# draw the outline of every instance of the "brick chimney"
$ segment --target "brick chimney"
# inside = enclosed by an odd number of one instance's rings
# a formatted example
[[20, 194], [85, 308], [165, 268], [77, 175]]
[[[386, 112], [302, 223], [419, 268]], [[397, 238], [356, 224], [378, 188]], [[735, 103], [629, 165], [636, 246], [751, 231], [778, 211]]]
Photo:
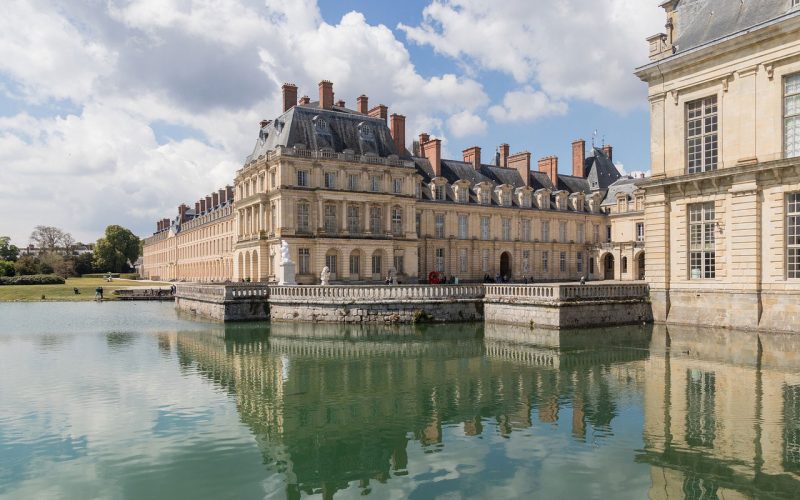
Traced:
[[164, 229], [169, 229], [170, 225], [170, 219], [166, 218], [162, 220], [162, 224]]
[[227, 201], [227, 193], [225, 189], [219, 189], [218, 192], [219, 199], [220, 205], [224, 205]]
[[585, 140], [581, 139], [577, 139], [572, 142], [572, 175], [578, 177], [584, 177], [585, 144]]
[[604, 154], [609, 160], [613, 162], [613, 149], [611, 145], [603, 145], [602, 150]]
[[333, 83], [327, 80], [324, 80], [319, 83], [319, 104], [320, 108], [327, 109], [331, 109], [333, 105], [334, 94], [333, 91]]
[[429, 134], [422, 132], [424, 133], [420, 133], [419, 138], [418, 145], [419, 143], [419, 153], [422, 158], [425, 158], [425, 151], [424, 144], [428, 142], [430, 138]]
[[297, 102], [297, 85], [290, 83], [284, 83], [282, 87], [283, 103], [283, 113], [294, 107]]
[[229, 202], [233, 202], [234, 200], [234, 190], [233, 186], [227, 185], [225, 189], [227, 193], [226, 198]]
[[310, 104], [310, 97], [308, 96], [302, 96], [299, 101], [299, 104], [302, 105], [306, 105]]
[[195, 216], [199, 216], [200, 212], [201, 212], [200, 208], [200, 204], [201, 203], [197, 202], [195, 204]]
[[206, 202], [205, 198], [201, 198], [199, 201], [200, 207], [200, 211], [201, 213], [205, 213], [206, 211]]
[[422, 147], [424, 153], [424, 157], [428, 159], [432, 167], [434, 173], [434, 177], [440, 177], [442, 172], [441, 165], [441, 139], [434, 139], [426, 142]]
[[540, 159], [538, 162], [539, 171], [547, 174], [551, 181], [555, 189], [557, 189], [558, 183], [558, 156], [550, 156]]
[[509, 144], [504, 143], [499, 146], [499, 151], [500, 159], [499, 166], [503, 167], [507, 167], [509, 166], [508, 162], [510, 150]]
[[207, 211], [211, 211], [214, 207], [214, 206], [212, 203], [212, 197], [210, 196], [206, 196], [205, 201], [206, 199], [206, 207]]
[[263, 128], [267, 126], [271, 123], [271, 120], [267, 120], [265, 119], [260, 121], [260, 127]]
[[388, 107], [382, 104], [380, 104], [368, 111], [368, 115], [371, 117], [382, 118], [385, 122], [388, 117]]
[[212, 200], [212, 207], [216, 207], [220, 206], [219, 193], [215, 192], [211, 194]]
[[362, 114], [368, 114], [369, 110], [368, 103], [368, 97], [363, 94], [357, 98], [357, 111]]
[[157, 231], [155, 232], [160, 232], [162, 229], [162, 221], [160, 220], [158, 221], [157, 222]]
[[180, 223], [182, 224], [187, 221], [187, 217], [186, 214], [189, 208], [186, 204], [182, 204], [178, 207], [179, 219]]
[[402, 156], [405, 152], [405, 116], [394, 113], [391, 116], [390, 124], [391, 134], [394, 140], [398, 155]]
[[481, 148], [477, 146], [474, 146], [463, 150], [463, 161], [467, 163], [471, 163], [475, 170], [479, 170], [481, 163]]
[[[506, 166], [517, 170], [525, 185], [523, 186], [530, 187], [531, 183], [530, 166], [531, 162], [531, 153], [526, 151], [509, 156], [506, 157]], [[501, 151], [501, 160], [503, 154]]]
[[336, 101], [336, 106], [338, 107], [345, 108], [345, 101], [340, 99], [341, 100]]

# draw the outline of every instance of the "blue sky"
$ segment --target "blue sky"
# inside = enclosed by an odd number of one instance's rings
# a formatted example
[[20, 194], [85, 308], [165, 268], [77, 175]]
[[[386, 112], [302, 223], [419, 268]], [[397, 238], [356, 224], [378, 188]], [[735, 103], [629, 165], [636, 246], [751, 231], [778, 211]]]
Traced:
[[0, 23], [0, 170], [0, 214], [0, 233], [24, 245], [35, 224], [56, 225], [84, 241], [94, 241], [108, 224], [122, 224], [144, 237], [153, 231], [156, 219], [172, 216], [179, 203], [189, 203], [231, 182], [235, 171], [253, 148], [259, 120], [280, 114], [280, 83], [290, 80], [315, 99], [319, 79], [332, 79], [336, 96], [352, 104], [361, 92], [407, 117], [408, 136], [424, 131], [442, 139], [446, 156], [459, 159], [463, 148], [481, 146], [487, 162], [501, 142], [510, 143], [512, 152], [530, 150], [534, 159], [557, 154], [562, 172], [570, 172], [571, 140], [579, 138], [614, 145], [614, 158], [627, 171], [649, 171], [649, 130], [645, 87], [632, 72], [647, 60], [645, 37], [662, 29], [663, 17], [656, 0], [507, 0], [501, 3], [478, 0], [414, 0], [401, 2], [368, 0], [141, 0], [77, 1], [67, 6], [54, 0], [9, 0]]

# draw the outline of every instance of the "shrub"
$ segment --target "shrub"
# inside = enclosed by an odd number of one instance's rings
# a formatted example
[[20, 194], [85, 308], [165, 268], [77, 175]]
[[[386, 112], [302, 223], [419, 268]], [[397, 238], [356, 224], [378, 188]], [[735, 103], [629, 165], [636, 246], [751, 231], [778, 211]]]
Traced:
[[64, 278], [56, 275], [18, 275], [20, 276], [6, 277], [0, 277], [0, 285], [41, 285], [60, 284], [64, 284], [65, 282]]
[[16, 271], [15, 270], [14, 262], [10, 261], [0, 260], [0, 276], [14, 276]]

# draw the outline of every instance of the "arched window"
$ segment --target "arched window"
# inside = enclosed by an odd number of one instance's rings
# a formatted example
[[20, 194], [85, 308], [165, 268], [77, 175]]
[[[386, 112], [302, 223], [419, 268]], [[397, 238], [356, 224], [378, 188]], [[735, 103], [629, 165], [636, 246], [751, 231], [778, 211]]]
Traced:
[[623, 273], [627, 273], [628, 262], [627, 257], [622, 257], [621, 262], [621, 272]]

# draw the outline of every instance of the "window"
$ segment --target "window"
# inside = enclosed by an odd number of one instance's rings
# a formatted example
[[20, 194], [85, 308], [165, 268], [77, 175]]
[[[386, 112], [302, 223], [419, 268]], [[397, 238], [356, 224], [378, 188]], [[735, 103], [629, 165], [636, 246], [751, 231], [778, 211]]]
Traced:
[[325, 205], [324, 210], [324, 225], [326, 233], [332, 234], [337, 232], [337, 224], [336, 205]]
[[444, 232], [444, 222], [445, 218], [444, 214], [435, 214], [435, 237], [440, 239], [445, 237]]
[[393, 193], [397, 194], [401, 194], [402, 193], [402, 189], [403, 179], [398, 178], [394, 178], [393, 181]]
[[273, 203], [270, 210], [271, 216], [271, 225], [270, 229], [273, 234], [276, 233], [277, 229], [277, 214], [276, 205]]
[[356, 234], [360, 232], [360, 218], [359, 207], [355, 205], [349, 205], [347, 208], [347, 215], [348, 231], [352, 234]]
[[510, 207], [512, 202], [511, 194], [510, 192], [506, 190], [501, 193], [501, 197], [502, 203], [503, 206]]
[[378, 234], [382, 232], [382, 211], [380, 207], [374, 207], [374, 206], [370, 208], [370, 231], [374, 234]]
[[595, 263], [594, 258], [590, 258], [589, 261], [589, 272], [590, 274], [594, 274], [595, 270]]
[[636, 241], [639, 242], [644, 242], [644, 223], [636, 223]]
[[419, 183], [417, 183], [415, 189], [415, 195], [418, 199], [422, 198], [422, 185]]
[[550, 239], [550, 228], [549, 221], [543, 221], [541, 227], [541, 238], [542, 242], [548, 242]]
[[417, 211], [415, 218], [416, 231], [417, 237], [421, 237], [422, 230], [421, 217], [421, 213]]
[[567, 223], [563, 221], [559, 223], [559, 241], [562, 243], [566, 243], [567, 239]]
[[612, 242], [612, 226], [608, 225], [606, 227], [606, 241], [610, 242], [611, 240]]
[[443, 201], [447, 200], [446, 199], [446, 189], [444, 185], [436, 185], [435, 190], [435, 194], [436, 200]]
[[489, 228], [490, 217], [486, 216], [481, 216], [481, 240], [488, 240], [490, 237], [490, 226]]
[[351, 254], [349, 260], [349, 270], [351, 275], [360, 275], [360, 255], [356, 254]]
[[359, 188], [359, 176], [356, 174], [352, 174], [348, 175], [348, 190], [353, 191], [357, 191]]
[[335, 275], [337, 272], [337, 256], [334, 254], [328, 254], [330, 255], [326, 255], [325, 260], [327, 268], [328, 267], [330, 272]]
[[502, 221], [502, 238], [507, 241], [511, 240], [511, 219], [509, 218], [503, 218]]
[[379, 254], [373, 254], [372, 259], [372, 271], [373, 275], [381, 275], [382, 271], [382, 256]]
[[270, 173], [270, 182], [271, 188], [275, 188], [277, 183], [276, 180], [276, 171], [275, 173], [274, 171]]
[[468, 239], [468, 216], [463, 214], [458, 214], [458, 239]]
[[522, 269], [523, 273], [529, 273], [530, 271], [530, 251], [528, 250], [524, 250], [522, 254]]
[[392, 231], [395, 236], [403, 236], [403, 228], [402, 209], [398, 207], [399, 208], [393, 208], [391, 213], [392, 227]]
[[526, 241], [527, 242], [531, 240], [531, 223], [530, 219], [522, 219], [521, 224], [521, 237], [522, 241]]
[[442, 248], [437, 248], [435, 251], [434, 269], [438, 272], [444, 272], [445, 250]]
[[305, 170], [298, 170], [297, 173], [297, 185], [301, 187], [307, 187], [309, 179], [308, 180], [309, 174], [309, 172]]
[[[795, 157], [800, 156], [800, 73], [795, 75], [787, 76], [784, 80], [784, 149], [786, 157]], [[795, 0], [793, 5], [798, 5], [798, 1]]]
[[395, 272], [399, 274], [404, 274], [404, 256], [402, 255], [395, 255], [394, 258], [394, 264]]
[[595, 243], [599, 243], [599, 225], [597, 224], [593, 224], [593, 242]]
[[686, 103], [687, 168], [689, 174], [715, 170], [717, 166], [718, 152], [718, 134], [717, 97], [713, 96]]
[[543, 251], [542, 254], [542, 272], [547, 273], [549, 268], [549, 252], [547, 251]]
[[489, 272], [489, 251], [488, 249], [484, 249], [482, 250], [481, 259], [481, 266], [482, 272], [487, 273]]
[[625, 274], [629, 271], [627, 271], [628, 264], [627, 257], [622, 257], [621, 262], [621, 273]]
[[800, 278], [800, 192], [789, 194], [787, 201], [787, 277], [791, 279]]
[[299, 274], [310, 274], [310, 249], [306, 248], [298, 248], [298, 268]]
[[459, 264], [459, 273], [468, 273], [468, 258], [467, 249], [459, 249], [459, 254], [458, 258]]
[[298, 232], [309, 232], [309, 203], [302, 202], [297, 205], [297, 228]]
[[689, 221], [690, 279], [715, 278], [715, 216], [714, 203], [689, 204]]
[[372, 192], [376, 192], [380, 191], [380, 180], [378, 176], [371, 176], [370, 181], [370, 189]]
[[561, 273], [566, 273], [567, 269], [567, 263], [566, 252], [560, 252], [559, 261], [559, 269]]
[[480, 204], [486, 205], [490, 205], [491, 201], [491, 196], [489, 191], [485, 187], [480, 189], [479, 194], [479, 200]]
[[583, 271], [583, 253], [579, 251], [576, 255], [576, 267], [577, 273], [582, 273]]
[[577, 223], [576, 228], [576, 242], [579, 244], [583, 244], [585, 241], [585, 224], [583, 223]]
[[333, 172], [325, 172], [324, 175], [324, 187], [328, 189], [335, 189], [336, 185], [336, 174]]

